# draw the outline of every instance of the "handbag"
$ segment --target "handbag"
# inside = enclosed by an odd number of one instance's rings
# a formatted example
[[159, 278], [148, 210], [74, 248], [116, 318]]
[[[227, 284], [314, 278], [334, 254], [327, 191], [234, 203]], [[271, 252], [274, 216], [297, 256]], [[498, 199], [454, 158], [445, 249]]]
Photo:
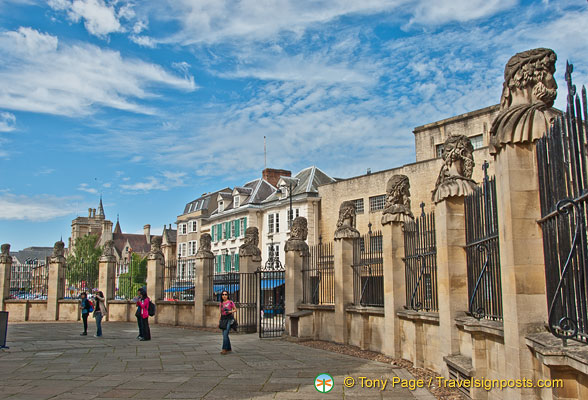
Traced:
[[229, 319], [221, 318], [219, 321], [219, 329], [221, 330], [225, 330]]

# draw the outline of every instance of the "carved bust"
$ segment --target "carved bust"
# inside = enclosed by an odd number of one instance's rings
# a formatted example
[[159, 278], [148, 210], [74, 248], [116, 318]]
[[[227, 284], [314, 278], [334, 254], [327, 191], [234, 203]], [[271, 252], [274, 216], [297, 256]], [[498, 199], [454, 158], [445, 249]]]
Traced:
[[64, 260], [64, 252], [65, 246], [63, 241], [57, 241], [59, 242], [55, 242], [51, 259], [52, 262], [63, 262]]
[[355, 227], [356, 223], [356, 211], [355, 204], [351, 201], [345, 201], [340, 204], [339, 216], [337, 224], [337, 228], [335, 232], [335, 239], [350, 238], [359, 237], [360, 235]]
[[7, 263], [12, 261], [12, 259], [10, 255], [10, 244], [6, 243], [1, 245], [0, 263]]
[[551, 108], [557, 96], [557, 86], [554, 76], [557, 56], [553, 50], [542, 48], [538, 48], [515, 54], [507, 63], [504, 73], [504, 80], [499, 113], [493, 122], [490, 131], [490, 139], [489, 148], [491, 154], [496, 154], [507, 144], [534, 142], [548, 132], [559, 112]]
[[211, 250], [211, 244], [212, 240], [211, 235], [207, 233], [203, 233], [200, 237], [200, 242], [198, 250], [196, 256], [197, 259], [213, 258], [214, 256]]
[[109, 240], [104, 243], [104, 244], [101, 257], [100, 256], [101, 261], [111, 261], [115, 258], [114, 251], [114, 242], [113, 240]]
[[261, 251], [258, 246], [259, 242], [259, 235], [257, 227], [247, 227], [245, 234], [244, 243], [239, 248], [239, 257], [251, 256], [253, 261], [261, 261]]
[[410, 187], [409, 178], [405, 175], [394, 175], [388, 180], [386, 190], [386, 199], [385, 208], [383, 211], [382, 224], [386, 224], [394, 221], [396, 222], [400, 221], [405, 222], [413, 220], [414, 217], [411, 211], [410, 194]]
[[475, 164], [473, 157], [473, 147], [468, 137], [461, 135], [452, 135], [447, 138], [444, 144], [442, 155], [444, 163], [440, 171], [432, 196], [432, 200], [437, 203], [449, 197], [456, 196], [464, 196], [470, 194], [476, 187], [476, 183], [471, 178]]
[[307, 255], [309, 248], [306, 242], [307, 237], [308, 233], [307, 222], [306, 218], [302, 217], [297, 217], [292, 221], [291, 236], [287, 241], [284, 248], [286, 252], [291, 251], [300, 251]]
[[153, 260], [153, 259], [162, 258], [163, 254], [161, 249], [162, 239], [160, 236], [154, 236], [152, 237], [151, 238], [151, 247], [150, 251], [148, 255], [148, 259]]

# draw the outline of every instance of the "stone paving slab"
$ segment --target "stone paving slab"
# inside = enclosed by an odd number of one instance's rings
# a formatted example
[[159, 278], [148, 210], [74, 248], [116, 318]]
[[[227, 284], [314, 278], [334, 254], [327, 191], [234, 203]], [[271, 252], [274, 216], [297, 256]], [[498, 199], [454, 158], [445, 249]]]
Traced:
[[[374, 379], [395, 377], [412, 378], [409, 372], [386, 364], [307, 347], [279, 339], [259, 339], [256, 334], [230, 336], [234, 351], [227, 355], [219, 355], [222, 342], [222, 334], [174, 327], [151, 326], [152, 339], [149, 343], [136, 341], [136, 325], [131, 323], [103, 322], [104, 337], [79, 336], [81, 323], [33, 323], [9, 324], [7, 345], [11, 347], [0, 351], [0, 399], [39, 400], [119, 399], [123, 398], [146, 399], [304, 399], [435, 399], [425, 388], [412, 392], [405, 388], [387, 387], [384, 391], [374, 388], [344, 387], [343, 379], [348, 376], [356, 378], [363, 376]], [[314, 387], [314, 378], [321, 373], [328, 373], [333, 377], [335, 384], [330, 393], [318, 393]]]

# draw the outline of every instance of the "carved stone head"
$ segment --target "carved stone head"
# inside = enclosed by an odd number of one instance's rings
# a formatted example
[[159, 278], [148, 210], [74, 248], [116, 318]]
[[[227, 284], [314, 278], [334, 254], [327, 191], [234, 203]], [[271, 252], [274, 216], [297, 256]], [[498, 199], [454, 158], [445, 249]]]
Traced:
[[211, 235], [207, 233], [204, 233], [200, 235], [200, 240], [199, 247], [198, 251], [196, 255], [196, 258], [200, 259], [201, 258], [213, 258], [214, 256], [212, 252], [211, 251], [211, 244], [212, 240]]
[[261, 251], [258, 246], [259, 242], [259, 233], [257, 227], [248, 227], [245, 232], [244, 244], [239, 247], [239, 253], [240, 257], [245, 256], [252, 256], [254, 261], [261, 261]]
[[444, 162], [441, 168], [432, 197], [433, 201], [437, 203], [450, 196], [464, 196], [470, 194], [476, 186], [475, 182], [471, 179], [475, 164], [473, 156], [473, 147], [469, 138], [464, 135], [451, 135], [446, 140], [443, 148], [442, 157]]
[[64, 250], [65, 246], [63, 241], [57, 241], [59, 242], [55, 242], [53, 250], [52, 257], [63, 257], [64, 255]]
[[293, 220], [290, 239], [293, 240], [301, 240], [306, 241], [308, 233], [307, 222], [306, 218], [302, 217], [298, 217]]
[[553, 50], [542, 48], [538, 48], [515, 54], [505, 66], [503, 87], [500, 104], [500, 112], [493, 122], [490, 131], [489, 149], [491, 154], [496, 154], [506, 144], [523, 143], [532, 142], [540, 138], [548, 131], [554, 120], [560, 114], [555, 110], [551, 110], [557, 95], [557, 84], [554, 78], [555, 68], [557, 57]]
[[353, 201], [345, 201], [340, 204], [339, 217], [337, 223], [337, 229], [335, 232], [335, 239], [338, 239], [352, 237], [359, 237], [359, 232], [355, 229], [356, 221], [356, 209], [355, 205]]
[[5, 263], [11, 261], [10, 250], [10, 244], [6, 243], [4, 244], [2, 244], [1, 247], [0, 262]]
[[386, 199], [385, 208], [383, 212], [382, 221], [383, 224], [395, 221], [413, 220], [413, 215], [411, 211], [410, 194], [410, 187], [409, 178], [405, 175], [399, 175], [401, 174], [393, 176], [388, 180], [386, 190]]
[[161, 258], [163, 257], [163, 253], [161, 249], [162, 239], [160, 236], [152, 236], [151, 239], [151, 246], [150, 251], [148, 255], [148, 259], [152, 259], [150, 260]]
[[109, 257], [114, 256], [114, 241], [112, 240], [107, 240], [104, 244], [102, 254], [103, 257]]

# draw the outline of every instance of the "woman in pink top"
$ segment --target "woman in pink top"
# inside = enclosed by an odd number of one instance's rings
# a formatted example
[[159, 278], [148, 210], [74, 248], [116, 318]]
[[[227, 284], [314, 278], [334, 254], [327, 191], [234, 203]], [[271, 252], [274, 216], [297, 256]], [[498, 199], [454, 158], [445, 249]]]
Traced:
[[231, 326], [234, 322], [234, 317], [233, 315], [237, 310], [234, 302], [229, 299], [229, 295], [227, 291], [223, 291], [221, 295], [222, 301], [221, 299], [220, 309], [219, 328], [223, 330], [223, 342], [221, 354], [224, 355], [231, 351], [232, 351], [231, 345], [229, 337], [229, 333]]
[[137, 316], [139, 328], [139, 336], [138, 340], [142, 341], [146, 341], [151, 340], [150, 330], [148, 321], [149, 315], [148, 311], [150, 299], [147, 295], [145, 288], [138, 289], [137, 312], [136, 316]]

